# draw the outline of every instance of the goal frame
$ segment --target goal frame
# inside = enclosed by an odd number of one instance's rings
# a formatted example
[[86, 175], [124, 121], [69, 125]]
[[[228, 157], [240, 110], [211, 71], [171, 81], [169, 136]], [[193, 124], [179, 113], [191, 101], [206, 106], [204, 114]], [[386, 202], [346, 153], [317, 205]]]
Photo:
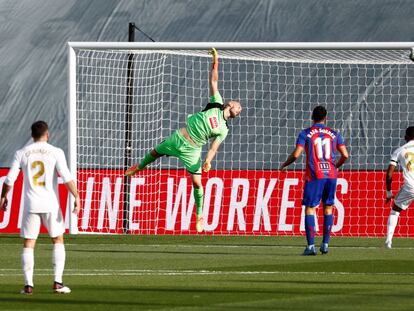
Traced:
[[[67, 103], [69, 120], [68, 121], [68, 164], [73, 176], [77, 176], [76, 154], [77, 138], [76, 121], [76, 103], [77, 99], [76, 94], [76, 49], [98, 49], [135, 50], [139, 49], [148, 50], [199, 50], [203, 49], [207, 50], [213, 48], [231, 50], [411, 50], [411, 56], [413, 59], [414, 49], [414, 42], [282, 42], [278, 43], [268, 42], [67, 42], [67, 49], [68, 77], [68, 86]], [[69, 195], [66, 216], [66, 220], [69, 226], [69, 234], [78, 234], [78, 216], [70, 212], [74, 202], [74, 198]]]

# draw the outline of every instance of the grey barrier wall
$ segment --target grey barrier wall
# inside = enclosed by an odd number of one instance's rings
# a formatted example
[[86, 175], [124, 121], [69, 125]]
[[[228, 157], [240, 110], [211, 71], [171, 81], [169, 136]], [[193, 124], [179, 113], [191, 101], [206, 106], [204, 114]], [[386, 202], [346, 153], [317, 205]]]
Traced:
[[[29, 126], [33, 121], [41, 119], [49, 122], [52, 131], [51, 142], [68, 152], [67, 74], [66, 49], [67, 41], [128, 41], [128, 23], [133, 22], [159, 42], [173, 41], [180, 42], [336, 42], [414, 41], [414, 20], [412, 16], [414, 2], [410, 0], [391, 1], [387, 0], [364, 1], [320, 0], [258, 0], [254, 1], [228, 0], [216, 1], [213, 6], [210, 0], [153, 0], [149, 1], [143, 0], [60, 0], [12, 1], [0, 1], [0, 33], [1, 49], [0, 66], [2, 70], [0, 77], [0, 90], [1, 106], [0, 129], [4, 136], [0, 153], [0, 165], [7, 168], [11, 163], [14, 151], [30, 140]], [[145, 37], [137, 32], [136, 41], [146, 41]], [[399, 143], [394, 136], [394, 147]], [[229, 97], [227, 89], [224, 96]]]

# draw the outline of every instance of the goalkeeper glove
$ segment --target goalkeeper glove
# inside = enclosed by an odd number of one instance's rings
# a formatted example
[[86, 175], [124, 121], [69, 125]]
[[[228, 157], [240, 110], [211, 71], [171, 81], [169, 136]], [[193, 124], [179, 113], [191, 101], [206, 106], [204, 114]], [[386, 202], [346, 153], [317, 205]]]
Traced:
[[211, 166], [210, 162], [204, 162], [203, 166], [203, 170], [204, 172], [208, 172], [211, 168]]
[[218, 53], [216, 49], [214, 48], [212, 48], [209, 52], [209, 54], [211, 54], [214, 60], [217, 56], [218, 58]]

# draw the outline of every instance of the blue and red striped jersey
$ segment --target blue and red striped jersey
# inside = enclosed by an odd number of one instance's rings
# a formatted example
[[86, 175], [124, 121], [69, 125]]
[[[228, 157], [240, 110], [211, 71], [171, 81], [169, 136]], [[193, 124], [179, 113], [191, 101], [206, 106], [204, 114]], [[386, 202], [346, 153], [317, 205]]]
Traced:
[[338, 132], [333, 130], [321, 123], [315, 123], [309, 128], [302, 130], [298, 136], [296, 144], [304, 147], [306, 154], [306, 178], [308, 181], [318, 179], [333, 178], [337, 178], [337, 170], [335, 165], [336, 153], [338, 147], [344, 145], [342, 135]]

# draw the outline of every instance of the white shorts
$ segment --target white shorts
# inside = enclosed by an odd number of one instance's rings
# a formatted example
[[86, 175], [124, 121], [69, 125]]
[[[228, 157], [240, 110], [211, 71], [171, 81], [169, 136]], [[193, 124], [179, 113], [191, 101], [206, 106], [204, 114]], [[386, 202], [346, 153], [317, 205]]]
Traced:
[[406, 210], [413, 201], [414, 199], [414, 192], [410, 191], [409, 191], [403, 187], [400, 190], [397, 194], [394, 199], [394, 203], [395, 205], [403, 210]]
[[20, 231], [20, 237], [27, 239], [37, 239], [40, 231], [41, 223], [45, 226], [51, 238], [55, 238], [64, 234], [65, 230], [65, 224], [63, 219], [61, 210], [60, 209], [56, 212], [50, 213], [34, 213], [24, 212], [22, 219], [22, 223]]

